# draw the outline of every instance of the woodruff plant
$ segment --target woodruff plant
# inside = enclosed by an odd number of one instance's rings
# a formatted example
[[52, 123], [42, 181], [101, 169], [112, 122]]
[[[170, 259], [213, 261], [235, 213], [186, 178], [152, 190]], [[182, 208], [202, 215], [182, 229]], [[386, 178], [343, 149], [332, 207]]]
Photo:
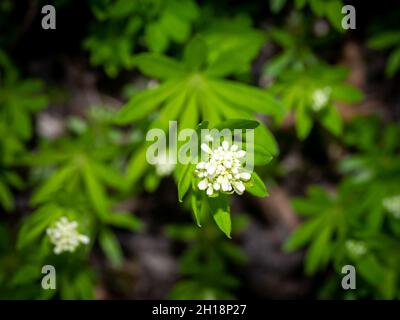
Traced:
[[43, 94], [43, 85], [41, 81], [33, 79], [29, 79], [21, 80], [15, 67], [5, 53], [0, 50], [0, 135], [8, 138], [0, 140], [0, 204], [6, 210], [11, 212], [14, 208], [14, 200], [10, 188], [20, 188], [24, 185], [16, 169], [16, 164], [19, 163], [19, 158], [25, 153], [26, 149], [25, 144], [31, 139], [33, 131], [30, 116], [44, 107], [47, 103], [47, 96]]
[[[246, 191], [255, 196], [264, 197], [268, 194], [264, 183], [253, 169], [254, 164], [259, 165], [268, 163], [273, 157], [260, 157], [254, 141], [249, 141], [247, 136], [237, 142], [228, 138], [213, 144], [217, 138], [211, 134], [206, 141], [200, 144], [201, 151], [204, 155], [201, 161], [197, 161], [193, 163], [178, 165], [178, 190], [179, 200], [182, 201], [186, 194], [190, 194], [192, 208], [197, 224], [201, 227], [202, 219], [211, 214], [219, 228], [229, 237], [231, 233], [230, 195], [235, 194], [241, 195]], [[230, 131], [232, 137], [234, 132], [241, 130], [253, 130], [260, 124], [254, 120], [227, 120], [218, 125], [213, 129]], [[207, 129], [208, 123], [204, 122], [199, 125], [198, 130]], [[254, 153], [249, 159], [249, 153]], [[249, 160], [254, 162], [249, 166]]]
[[[41, 275], [39, 267], [44, 262], [55, 265], [61, 285], [58, 292], [64, 299], [79, 298], [87, 299], [93, 297], [94, 274], [88, 264], [88, 258], [93, 246], [97, 243], [114, 266], [120, 266], [124, 257], [118, 241], [111, 228], [116, 227], [133, 231], [140, 229], [140, 222], [131, 213], [121, 212], [114, 205], [128, 195], [126, 182], [120, 172], [120, 164], [124, 157], [124, 140], [118, 129], [112, 128], [109, 123], [113, 116], [108, 112], [99, 112], [96, 106], [97, 113], [89, 112], [88, 124], [77, 117], [69, 120], [69, 132], [65, 137], [52, 141], [44, 139], [40, 141], [39, 151], [24, 157], [23, 162], [32, 167], [32, 182], [39, 185], [31, 197], [31, 204], [36, 210], [24, 219], [18, 235], [17, 246], [20, 252], [36, 252], [36, 260], [32, 263], [34, 268], [25, 272], [37, 277]], [[33, 279], [28, 277], [18, 281], [21, 285], [30, 283]]]
[[200, 10], [195, 1], [191, 0], [182, 1], [174, 0], [142, 0], [138, 1], [120, 0], [118, 1], [90, 1], [90, 7], [97, 20], [92, 26], [91, 32], [84, 42], [84, 47], [90, 51], [91, 64], [103, 66], [108, 76], [114, 77], [123, 69], [132, 69], [136, 61], [134, 49], [139, 46], [146, 46], [150, 52], [165, 52], [171, 43], [183, 43], [190, 36], [192, 27], [200, 14]]
[[[134, 95], [124, 108], [120, 111], [115, 120], [119, 124], [125, 124], [134, 123], [147, 117], [152, 113], [156, 113], [156, 118], [150, 123], [150, 128], [158, 128], [166, 131], [171, 120], [177, 121], [179, 130], [196, 127], [200, 120], [208, 121], [211, 126], [215, 126], [225, 119], [255, 119], [254, 113], [272, 115], [275, 119], [282, 120], [283, 112], [282, 106], [268, 93], [257, 88], [236, 81], [221, 79], [233, 73], [236, 66], [234, 60], [222, 56], [212, 62], [207, 61], [208, 53], [207, 47], [202, 37], [196, 37], [185, 47], [183, 62], [180, 63], [174, 59], [162, 55], [151, 53], [145, 53], [137, 56], [137, 64], [140, 70], [145, 74], [163, 81], [160, 85]], [[144, 143], [140, 149], [135, 152], [128, 165], [127, 174], [128, 181], [132, 184], [149, 172], [150, 165], [145, 161], [148, 144]], [[269, 155], [277, 155], [277, 145], [269, 130], [264, 126], [258, 126], [256, 140], [262, 141]]]
[[[218, 79], [232, 73], [236, 66], [235, 59], [224, 60], [226, 52], [211, 62], [208, 59], [207, 45], [201, 37], [196, 37], [185, 47], [183, 64], [169, 57], [147, 53], [137, 56], [138, 67], [144, 74], [164, 80], [160, 86], [145, 91], [134, 96], [116, 117], [115, 121], [120, 124], [133, 123], [147, 116], [150, 112], [160, 109], [157, 116], [150, 125], [150, 129], [158, 128], [165, 131], [171, 120], [177, 120], [179, 130], [196, 128], [200, 120], [206, 121], [197, 128], [202, 129], [206, 126], [218, 129], [255, 129], [255, 141], [249, 150], [258, 160], [256, 164], [266, 164], [277, 152], [277, 146], [273, 137], [265, 126], [259, 126], [257, 122], [245, 119], [255, 119], [254, 113], [262, 113], [271, 115], [280, 120], [283, 114], [282, 106], [265, 91], [230, 80]], [[259, 196], [266, 196], [266, 190], [264, 185], [255, 173], [240, 172], [240, 155], [245, 152], [227, 141], [218, 146], [216, 150], [207, 149], [203, 144], [203, 150], [208, 152], [208, 157], [205, 162], [197, 164], [197, 168], [191, 165], [178, 166], [175, 170], [180, 201], [192, 186], [193, 192], [192, 207], [197, 221], [200, 226], [201, 215], [209, 212], [213, 214], [218, 225], [229, 237], [231, 226], [227, 193], [243, 193], [246, 187]], [[145, 143], [134, 155], [130, 161], [127, 174], [130, 183], [135, 182], [151, 169], [146, 159], [149, 143]], [[217, 159], [227, 157], [229, 168]]]
[[[359, 119], [352, 124], [345, 134], [344, 139], [348, 145], [352, 146], [358, 150], [341, 161], [339, 165], [341, 172], [346, 174], [335, 191], [329, 192], [320, 187], [310, 187], [306, 197], [293, 199], [293, 205], [297, 212], [307, 219], [293, 234], [285, 244], [285, 249], [293, 250], [309, 244], [305, 262], [305, 272], [312, 274], [333, 264], [336, 274], [341, 275], [342, 266], [348, 264], [355, 265], [357, 272], [357, 291], [345, 293], [347, 297], [368, 298], [372, 297], [390, 299], [399, 297], [399, 274], [400, 260], [399, 249], [400, 222], [399, 218], [400, 208], [400, 160], [399, 155], [400, 147], [398, 139], [400, 128], [398, 124], [388, 124], [383, 131], [380, 122], [375, 119]], [[332, 288], [339, 294], [344, 292], [339, 287], [338, 276], [333, 276], [322, 294], [332, 294]]]
[[[239, 280], [232, 271], [230, 267], [233, 265], [241, 267], [247, 260], [246, 255], [238, 244], [226, 238], [216, 227], [212, 222], [210, 216], [207, 216], [203, 222], [203, 228], [202, 232], [198, 232], [198, 228], [192, 224], [178, 224], [168, 225], [166, 229], [166, 234], [171, 238], [187, 245], [179, 259], [179, 266], [182, 277], [174, 286], [169, 294], [169, 298], [174, 299], [234, 299], [235, 297], [232, 291], [238, 287], [240, 283]], [[232, 220], [232, 234], [238, 234], [247, 225], [248, 221], [247, 217], [243, 214], [236, 214]]]
[[270, 89], [280, 97], [287, 110], [293, 110], [295, 115], [295, 121], [297, 136], [303, 140], [309, 135], [315, 121], [317, 121], [330, 132], [338, 136], [342, 133], [343, 123], [341, 116], [335, 105], [335, 102], [355, 103], [363, 100], [363, 95], [361, 91], [345, 82], [348, 72], [345, 68], [328, 66], [321, 63], [303, 70], [289, 70], [280, 74], [277, 80]]

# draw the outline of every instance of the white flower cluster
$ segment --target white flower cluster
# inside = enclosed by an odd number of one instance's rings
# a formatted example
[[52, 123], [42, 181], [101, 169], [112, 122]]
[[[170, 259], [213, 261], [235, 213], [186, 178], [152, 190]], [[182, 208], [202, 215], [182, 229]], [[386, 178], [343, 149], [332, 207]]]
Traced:
[[223, 141], [222, 145], [214, 150], [211, 150], [208, 145], [204, 143], [201, 145], [201, 149], [206, 153], [206, 157], [205, 161], [199, 162], [196, 166], [195, 174], [201, 179], [197, 186], [201, 190], [206, 190], [207, 196], [212, 196], [220, 191], [230, 193], [235, 192], [240, 195], [245, 191], [245, 186], [243, 182], [250, 180], [251, 176], [249, 172], [244, 171], [243, 166], [244, 158], [246, 154], [245, 150], [240, 150], [237, 144], [230, 145], [228, 141]]
[[364, 243], [365, 242], [353, 240], [347, 240], [345, 244], [347, 250], [351, 253], [357, 256], [359, 256], [364, 255], [367, 251], [367, 249]]
[[54, 253], [59, 254], [65, 251], [74, 252], [80, 243], [87, 244], [89, 243], [89, 237], [85, 235], [78, 233], [76, 229], [79, 224], [75, 221], [70, 221], [65, 217], [61, 217], [55, 224], [54, 228], [47, 228], [46, 232], [49, 237], [52, 244], [54, 244]]
[[386, 210], [392, 214], [393, 214], [394, 217], [399, 218], [400, 218], [400, 195], [396, 195], [388, 198], [385, 198], [383, 201], [383, 205]]
[[318, 111], [325, 107], [329, 100], [330, 99], [331, 89], [330, 87], [325, 87], [322, 89], [318, 89], [313, 92], [312, 97], [312, 108], [314, 111]]

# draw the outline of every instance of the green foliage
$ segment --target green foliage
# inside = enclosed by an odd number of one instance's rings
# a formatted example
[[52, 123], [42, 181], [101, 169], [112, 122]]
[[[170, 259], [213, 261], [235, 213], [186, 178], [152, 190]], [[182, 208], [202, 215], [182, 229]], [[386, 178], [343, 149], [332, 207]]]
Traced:
[[[278, 53], [270, 59], [267, 62], [264, 69], [264, 73], [268, 76], [273, 77], [278, 77], [281, 73], [291, 69], [298, 70], [304, 70], [307, 66], [311, 66], [317, 64], [318, 60], [307, 42], [308, 37], [304, 29], [303, 24], [296, 21], [296, 26], [293, 31], [291, 31], [281, 28], [272, 28], [269, 33], [272, 41], [282, 48], [282, 51]], [[303, 22], [303, 18], [299, 17], [300, 21]]]
[[134, 50], [138, 46], [144, 46], [153, 52], [164, 52], [169, 47], [171, 42], [182, 44], [190, 36], [192, 25], [199, 16], [199, 9], [195, 1], [189, 0], [182, 1], [174, 0], [163, 1], [159, 0], [148, 0], [132, 1], [128, 0], [108, 1], [98, 1], [92, 0], [91, 5], [92, 11], [98, 22], [93, 24], [91, 33], [84, 43], [84, 47], [90, 51], [92, 65], [103, 65], [106, 72], [110, 77], [115, 77], [121, 69], [130, 69], [134, 66], [135, 60]]
[[400, 68], [400, 31], [394, 30], [392, 31], [386, 31], [373, 35], [369, 40], [369, 46], [374, 49], [379, 50], [391, 50], [388, 60], [387, 60], [385, 72], [386, 72], [387, 76], [392, 77], [395, 75]]
[[43, 89], [43, 84], [39, 80], [29, 79], [21, 80], [16, 69], [4, 52], [0, 50], [0, 135], [8, 138], [0, 140], [0, 204], [5, 210], [10, 211], [14, 209], [14, 200], [12, 195], [11, 188], [21, 188], [23, 183], [16, 170], [15, 164], [18, 160], [19, 156], [25, 151], [24, 143], [28, 142], [32, 136], [32, 129], [31, 116], [42, 108], [47, 105], [47, 97], [42, 93]]
[[362, 292], [371, 297], [390, 299], [399, 297], [398, 287], [400, 255], [398, 253], [400, 225], [399, 219], [400, 207], [400, 198], [396, 200], [400, 192], [399, 180], [400, 176], [399, 142], [397, 138], [400, 132], [398, 124], [387, 125], [382, 132], [380, 122], [372, 119], [361, 119], [354, 122], [345, 136], [346, 142], [355, 147], [360, 151], [345, 158], [340, 164], [341, 171], [347, 175], [341, 182], [337, 191], [327, 192], [320, 187], [310, 187], [307, 197], [295, 199], [293, 205], [297, 212], [306, 217], [306, 221], [299, 227], [285, 244], [286, 250], [294, 250], [308, 244], [305, 267], [306, 272], [310, 274], [327, 267], [332, 262], [339, 275], [344, 264], [353, 264], [361, 278]]
[[266, 43], [266, 37], [263, 31], [252, 28], [252, 20], [247, 16], [242, 15], [232, 18], [216, 19], [208, 28], [201, 33], [208, 48], [208, 53], [207, 57], [209, 65], [215, 65], [219, 68], [225, 68], [231, 72], [237, 74], [247, 74], [250, 70], [251, 63], [258, 54], [261, 48]]
[[[218, 79], [230, 75], [236, 67], [236, 63], [222, 59], [207, 62], [208, 52], [206, 44], [201, 37], [195, 37], [185, 49], [183, 64], [176, 60], [162, 55], [146, 53], [137, 56], [137, 66], [144, 74], [165, 81], [158, 87], [147, 90], [133, 97], [118, 116], [117, 121], [121, 123], [130, 123], [141, 119], [161, 105], [159, 125], [163, 125], [171, 119], [177, 119], [183, 122], [182, 118], [185, 113], [181, 108], [184, 104], [193, 105], [190, 111], [191, 116], [188, 128], [193, 128], [199, 121], [200, 117], [214, 125], [225, 118], [238, 118], [238, 115], [245, 115], [249, 118], [254, 113], [270, 114], [278, 118], [282, 117], [282, 109], [278, 102], [267, 93], [256, 88], [229, 80]], [[239, 107], [244, 111], [237, 111], [234, 107]], [[230, 51], [229, 55], [236, 55]]]
[[[295, 0], [289, 2], [294, 2], [294, 6], [297, 10], [301, 10], [308, 6], [311, 10], [315, 16], [327, 18], [331, 24], [337, 31], [342, 32], [344, 31], [342, 27], [341, 23], [343, 16], [341, 10], [343, 6], [343, 2], [340, 0]], [[270, 8], [273, 13], [277, 13], [281, 11], [284, 7], [288, 0], [270, 0]]]
[[[61, 273], [60, 288], [58, 292], [62, 298], [81, 298], [85, 299], [93, 297], [93, 272], [86, 266], [89, 250], [98, 237], [100, 246], [105, 254], [115, 266], [121, 265], [123, 257], [118, 241], [110, 228], [115, 227], [135, 231], [141, 227], [141, 223], [130, 213], [118, 212], [113, 206], [117, 200], [123, 199], [127, 194], [127, 185], [120, 170], [118, 163], [124, 159], [124, 141], [122, 133], [110, 126], [110, 122], [113, 117], [111, 112], [97, 108], [90, 110], [88, 123], [79, 118], [69, 118], [69, 135], [54, 141], [42, 140], [39, 152], [26, 156], [22, 161], [34, 167], [33, 182], [39, 186], [33, 194], [31, 200], [31, 205], [39, 208], [23, 221], [18, 238], [17, 246], [19, 250], [37, 252], [38, 261], [44, 261], [55, 258], [52, 252], [53, 247], [45, 231], [59, 219], [65, 217], [72, 221], [76, 221], [83, 233], [91, 239], [89, 247], [85, 246], [71, 253], [60, 255], [60, 259], [70, 259], [71, 263], [62, 269], [66, 274]], [[86, 271], [73, 272], [73, 268], [81, 269], [83, 265]], [[76, 256], [71, 259], [71, 255]]]
[[[278, 145], [270, 130], [279, 128], [290, 111], [295, 115], [295, 129], [300, 140], [306, 140], [316, 122], [334, 135], [315, 135], [306, 143], [296, 141], [294, 154], [301, 178], [305, 171], [327, 183], [327, 187], [311, 186], [303, 197], [293, 199], [293, 207], [304, 220], [283, 247], [289, 251], [307, 247], [304, 269], [307, 277], [323, 271], [326, 281], [323, 287], [314, 282], [323, 298], [400, 298], [399, 283], [400, 190], [399, 125], [365, 117], [346, 125], [336, 107], [336, 102], [353, 103], [361, 101], [363, 93], [346, 83], [347, 70], [333, 65], [348, 42], [341, 25], [343, 0], [273, 0], [231, 5], [226, 2], [186, 0], [92, 0], [86, 3], [69, 0], [58, 0], [53, 3], [59, 16], [75, 19], [81, 30], [82, 53], [69, 39], [55, 40], [55, 50], [40, 58], [47, 48], [29, 48], [39, 37], [33, 26], [37, 2], [33, 1], [26, 13], [21, 14], [22, 7], [9, 0], [0, 2], [0, 182], [0, 211], [14, 213], [0, 218], [0, 299], [94, 299], [96, 284], [107, 285], [107, 279], [99, 279], [106, 267], [117, 273], [128, 269], [120, 242], [120, 229], [127, 233], [140, 231], [142, 224], [130, 211], [131, 203], [140, 203], [139, 192], [146, 191], [144, 208], [138, 207], [152, 230], [159, 230], [160, 219], [154, 219], [152, 210], [170, 210], [163, 203], [147, 207], [147, 202], [158, 202], [158, 187], [171, 199], [176, 191], [167, 184], [175, 182], [177, 189], [176, 203], [193, 213], [194, 224], [186, 224], [188, 217], [168, 213], [165, 218], [174, 219], [165, 232], [177, 245], [174, 252], [179, 254], [181, 277], [168, 297], [175, 299], [234, 299], [241, 279], [236, 271], [247, 261], [236, 236], [247, 219], [230, 210], [250, 206], [254, 215], [259, 204], [249, 198], [269, 196], [264, 181], [278, 175], [274, 166], [265, 167], [273, 159], [279, 168]], [[178, 130], [191, 129], [185, 141], [178, 140], [176, 148], [195, 145], [193, 157], [208, 154], [204, 163], [148, 163], [147, 153], [152, 146], [149, 129], [169, 130], [170, 121], [177, 121]], [[396, 29], [378, 26], [368, 42], [369, 48], [387, 52], [386, 74], [394, 78], [400, 67], [400, 34]], [[357, 267], [357, 291], [345, 292], [340, 288], [341, 267], [347, 263]], [[228, 137], [217, 147], [200, 135], [202, 128], [234, 131], [234, 149]], [[41, 136], [43, 130], [35, 130], [49, 114], [58, 114], [62, 114], [60, 135]], [[130, 98], [119, 111], [98, 104], [88, 109], [87, 103], [95, 96], [101, 101], [119, 100], [124, 87]], [[42, 290], [43, 265], [54, 265], [57, 272], [57, 290]], [[318, 167], [314, 157], [319, 151], [333, 162], [344, 154], [338, 164], [338, 170], [329, 171], [331, 163]], [[54, 233], [66, 231], [80, 246], [66, 245], [62, 251]], [[49, 88], [59, 91], [61, 86], [72, 91], [71, 100], [53, 101]], [[291, 136], [277, 130], [284, 155], [292, 154]], [[300, 192], [296, 175], [282, 180], [287, 192]], [[357, 31], [350, 40], [364, 49], [364, 26], [357, 24]], [[314, 150], [303, 159], [302, 154], [316, 139], [321, 150]], [[254, 144], [247, 137], [237, 136], [237, 131], [254, 130]], [[239, 167], [253, 155], [256, 170]], [[102, 67], [106, 76], [85, 65], [87, 52], [92, 66]], [[167, 156], [175, 146], [168, 146], [153, 153]], [[30, 74], [42, 75], [49, 85], [30, 78]], [[379, 70], [380, 62], [367, 69], [369, 76]], [[376, 83], [368, 78], [366, 88], [372, 92]], [[46, 105], [51, 109], [34, 118]], [[196, 145], [194, 131], [203, 139]], [[161, 185], [161, 180], [168, 176], [173, 180]], [[174, 134], [167, 133], [167, 141], [174, 140]], [[396, 114], [384, 109], [384, 115]], [[14, 64], [7, 57], [12, 53]], [[233, 200], [234, 193], [242, 196]]]
[[[178, 241], [186, 243], [188, 247], [182, 254], [180, 258], [180, 269], [183, 278], [177, 282], [170, 293], [169, 298], [174, 299], [234, 299], [232, 291], [239, 286], [239, 282], [230, 269], [231, 265], [243, 265], [247, 259], [244, 253], [239, 246], [223, 237], [209, 219], [204, 224], [203, 229], [199, 229], [191, 224], [177, 224], [168, 226], [166, 232], [169, 237]], [[237, 233], [241, 231], [247, 223], [247, 218], [243, 215], [238, 215], [233, 217], [233, 232]]]
[[[119, 113], [116, 118], [116, 122], [120, 124], [134, 123], [145, 118], [158, 110], [156, 119], [150, 124], [150, 128], [158, 128], [166, 131], [170, 121], [174, 120], [178, 121], [178, 129], [193, 128], [202, 120], [208, 121], [213, 126], [225, 119], [233, 118], [254, 119], [254, 114], [259, 113], [271, 115], [280, 120], [283, 114], [283, 110], [280, 104], [268, 93], [257, 88], [231, 80], [220, 79], [224, 77], [230, 75], [237, 65], [231, 60], [218, 59], [211, 63], [207, 62], [208, 52], [206, 42], [200, 37], [196, 37], [185, 47], [183, 64], [169, 57], [152, 53], [145, 53], [137, 56], [137, 63], [140, 70], [147, 75], [165, 81], [157, 87], [136, 94]], [[128, 166], [128, 179], [132, 184], [143, 175], [148, 168], [145, 163], [145, 146], [132, 157]], [[277, 146], [273, 137], [266, 128], [262, 127], [258, 130], [259, 134], [270, 154], [277, 154]]]
[[280, 74], [276, 83], [272, 86], [271, 90], [280, 96], [286, 108], [294, 111], [296, 128], [298, 137], [303, 140], [308, 136], [312, 128], [314, 121], [317, 121], [330, 132], [336, 135], [341, 135], [343, 126], [340, 114], [333, 103], [337, 101], [349, 103], [359, 102], [363, 99], [363, 95], [359, 90], [344, 82], [347, 76], [347, 70], [339, 67], [332, 67], [324, 65], [317, 65], [302, 71], [297, 71], [291, 70]]

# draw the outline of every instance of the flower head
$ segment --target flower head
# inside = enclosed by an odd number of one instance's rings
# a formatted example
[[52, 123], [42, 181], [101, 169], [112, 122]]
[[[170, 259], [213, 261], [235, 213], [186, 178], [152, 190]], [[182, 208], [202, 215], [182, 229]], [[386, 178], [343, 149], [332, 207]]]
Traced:
[[313, 92], [312, 97], [312, 108], [314, 111], [318, 111], [325, 107], [330, 99], [331, 89], [330, 87], [325, 87], [322, 89], [318, 89]]
[[47, 228], [46, 232], [49, 237], [52, 244], [54, 244], [54, 253], [59, 254], [65, 251], [74, 252], [80, 243], [87, 244], [89, 243], [89, 237], [85, 235], [80, 234], [76, 229], [79, 224], [75, 221], [70, 221], [65, 217], [61, 217], [55, 224], [54, 228]]
[[249, 172], [244, 171], [243, 164], [246, 153], [244, 150], [240, 150], [237, 144], [230, 145], [228, 141], [223, 141], [222, 145], [212, 151], [206, 143], [201, 144], [201, 149], [205, 152], [206, 156], [205, 161], [199, 162], [196, 166], [195, 174], [201, 179], [197, 186], [201, 190], [205, 190], [208, 196], [212, 196], [216, 193], [221, 192], [231, 193], [235, 192], [240, 195], [245, 191], [245, 186], [243, 182], [250, 180], [251, 176]]
[[393, 214], [394, 217], [399, 218], [400, 218], [400, 195], [396, 195], [396, 196], [389, 197], [384, 199], [383, 201], [383, 205], [386, 210], [392, 214]]
[[350, 239], [345, 242], [346, 249], [352, 254], [356, 256], [360, 256], [365, 254], [367, 251], [367, 249], [364, 243], [364, 242]]

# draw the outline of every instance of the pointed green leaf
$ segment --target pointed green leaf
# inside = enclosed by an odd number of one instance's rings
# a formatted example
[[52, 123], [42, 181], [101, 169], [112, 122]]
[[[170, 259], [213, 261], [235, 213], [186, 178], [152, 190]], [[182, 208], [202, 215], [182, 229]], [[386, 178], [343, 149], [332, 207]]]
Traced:
[[179, 77], [186, 73], [185, 71], [180, 63], [175, 60], [163, 55], [155, 53], [144, 53], [136, 56], [136, 63], [141, 72], [143, 72], [145, 75], [159, 79], [167, 79]]
[[104, 228], [100, 231], [99, 238], [99, 242], [100, 246], [105, 254], [110, 260], [114, 266], [121, 266], [123, 261], [123, 254], [120, 246], [118, 241], [116, 237], [112, 231], [106, 228]]
[[207, 47], [205, 41], [199, 36], [195, 36], [189, 43], [185, 48], [184, 53], [184, 62], [187, 69], [192, 71], [196, 71], [200, 70], [202, 66], [205, 62], [207, 57]]
[[326, 109], [322, 114], [320, 120], [323, 126], [331, 132], [336, 135], [340, 135], [342, 131], [343, 123], [340, 115], [336, 107], [332, 106], [327, 108]]
[[90, 201], [93, 207], [102, 219], [107, 215], [108, 209], [106, 194], [102, 184], [100, 183], [91, 166], [90, 162], [85, 162], [82, 169], [83, 179], [85, 183], [87, 193]]
[[266, 187], [264, 183], [261, 179], [257, 174], [256, 172], [252, 172], [250, 181], [245, 183], [246, 191], [247, 191], [251, 194], [257, 197], [264, 197], [268, 195], [268, 192]]

